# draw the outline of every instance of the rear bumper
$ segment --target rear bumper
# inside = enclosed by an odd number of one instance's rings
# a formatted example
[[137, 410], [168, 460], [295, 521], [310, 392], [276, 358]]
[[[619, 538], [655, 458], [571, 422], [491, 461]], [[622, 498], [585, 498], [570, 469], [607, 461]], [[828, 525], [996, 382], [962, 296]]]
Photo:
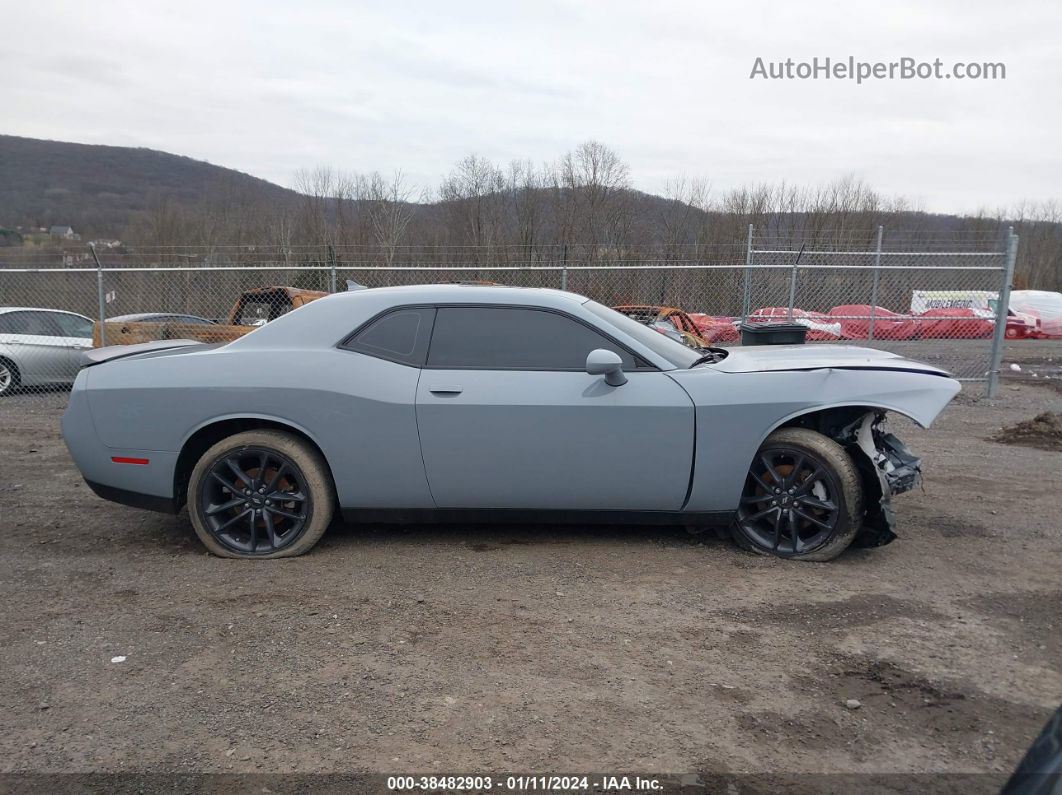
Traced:
[[137, 507], [174, 512], [174, 475], [178, 453], [165, 451], [116, 448], [105, 445], [97, 435], [88, 399], [87, 381], [91, 373], [83, 369], [75, 382], [66, 411], [61, 420], [62, 435], [72, 458], [82, 476], [95, 493], [106, 499]]
[[137, 508], [171, 514], [176, 514], [179, 510], [173, 497], [163, 497], [140, 493], [98, 483], [86, 478], [86, 483], [96, 495], [104, 499], [117, 503]]

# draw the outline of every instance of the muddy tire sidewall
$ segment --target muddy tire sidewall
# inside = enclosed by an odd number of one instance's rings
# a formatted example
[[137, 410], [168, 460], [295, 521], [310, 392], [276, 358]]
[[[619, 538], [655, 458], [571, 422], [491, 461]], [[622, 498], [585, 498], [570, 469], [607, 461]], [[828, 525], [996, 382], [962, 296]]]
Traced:
[[[319, 541], [333, 518], [336, 503], [335, 488], [329, 468], [320, 454], [311, 444], [293, 434], [274, 430], [252, 430], [230, 436], [209, 448], [201, 457], [194, 468], [188, 484], [188, 513], [197, 536], [210, 552], [221, 557], [258, 560], [297, 556], [306, 553]], [[263, 448], [273, 450], [290, 459], [298, 466], [310, 499], [310, 515], [306, 526], [299, 537], [290, 545], [271, 553], [254, 555], [238, 552], [219, 542], [211, 533], [201, 512], [200, 497], [204, 481], [215, 461], [220, 457], [248, 447]]]
[[[797, 449], [817, 459], [830, 469], [830, 474], [837, 486], [839, 506], [839, 519], [833, 533], [826, 542], [809, 551], [784, 555], [785, 559], [816, 562], [829, 561], [841, 554], [853, 541], [861, 526], [864, 511], [862, 482], [855, 464], [848, 453], [836, 442], [820, 433], [804, 428], [782, 428], [769, 435], [759, 450], [764, 450], [774, 446], [784, 446]], [[736, 519], [731, 528], [731, 536], [739, 546], [754, 553], [770, 556], [775, 554], [754, 542], [743, 529]]]

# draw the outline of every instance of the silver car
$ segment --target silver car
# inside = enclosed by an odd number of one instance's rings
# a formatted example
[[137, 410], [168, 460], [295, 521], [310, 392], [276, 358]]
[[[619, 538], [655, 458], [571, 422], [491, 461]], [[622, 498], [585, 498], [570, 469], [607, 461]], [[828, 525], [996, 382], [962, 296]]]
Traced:
[[19, 307], [0, 307], [0, 396], [9, 395], [21, 387], [46, 387], [73, 383], [83, 362], [83, 353], [92, 347], [93, 321], [82, 315], [60, 310]]
[[917, 484], [920, 460], [884, 428], [885, 413], [896, 410], [926, 427], [961, 388], [941, 370], [885, 352], [846, 346], [770, 346], [696, 351], [585, 297], [561, 291], [465, 285], [430, 285], [362, 290], [316, 300], [227, 345], [174, 340], [98, 349], [77, 378], [62, 425], [69, 451], [96, 494], [118, 502], [172, 512], [187, 504], [194, 529], [209, 551], [226, 557], [269, 558], [301, 554], [317, 543], [338, 510], [348, 521], [502, 521], [631, 522], [725, 528], [750, 551], [808, 560], [831, 560], [853, 542], [877, 546], [893, 539], [891, 497]]

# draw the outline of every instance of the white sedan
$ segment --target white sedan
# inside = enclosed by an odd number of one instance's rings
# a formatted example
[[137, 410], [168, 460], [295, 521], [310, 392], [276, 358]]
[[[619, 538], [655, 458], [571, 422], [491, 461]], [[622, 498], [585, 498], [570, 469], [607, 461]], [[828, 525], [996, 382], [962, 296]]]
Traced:
[[18, 307], [0, 307], [0, 396], [7, 396], [20, 387], [42, 387], [68, 385], [73, 383], [82, 364], [84, 351], [92, 348], [92, 320], [82, 315], [60, 310]]

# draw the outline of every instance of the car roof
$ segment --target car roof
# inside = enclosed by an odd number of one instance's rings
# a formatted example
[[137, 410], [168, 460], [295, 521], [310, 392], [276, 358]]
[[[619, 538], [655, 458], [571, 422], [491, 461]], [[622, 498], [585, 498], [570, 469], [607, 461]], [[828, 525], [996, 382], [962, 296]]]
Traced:
[[11, 306], [0, 306], [0, 314], [8, 313], [18, 311], [23, 311], [46, 312], [67, 314], [83, 318], [90, 319], [85, 316], [75, 312], [64, 310], [51, 308], [35, 307]]
[[370, 293], [374, 296], [393, 296], [402, 303], [458, 303], [515, 304], [529, 303], [538, 306], [565, 308], [573, 302], [579, 304], [586, 303], [589, 299], [585, 296], [570, 292], [551, 288], [529, 287], [520, 287], [492, 284], [461, 283], [457, 284], [423, 284], [373, 288], [331, 295], [328, 300], [357, 300]]
[[547, 288], [531, 288], [468, 284], [421, 284], [415, 285], [363, 289], [333, 294], [313, 301], [268, 323], [230, 343], [226, 347], [234, 350], [297, 345], [333, 345], [359, 325], [380, 312], [404, 306], [456, 304], [529, 306], [571, 312], [577, 310], [590, 299], [573, 293]]
[[[470, 284], [421, 284], [417, 285], [363, 289], [330, 295], [304, 305], [206, 354], [224, 356], [248, 350], [285, 350], [334, 348], [364, 324], [381, 313], [404, 307], [421, 306], [471, 305], [527, 307], [558, 311], [579, 319], [596, 328], [603, 324], [599, 314], [587, 306], [592, 302], [586, 296], [550, 288], [516, 287]], [[627, 344], [635, 353], [663, 370], [673, 369], [675, 364], [620, 328], [609, 328], [608, 332]]]

